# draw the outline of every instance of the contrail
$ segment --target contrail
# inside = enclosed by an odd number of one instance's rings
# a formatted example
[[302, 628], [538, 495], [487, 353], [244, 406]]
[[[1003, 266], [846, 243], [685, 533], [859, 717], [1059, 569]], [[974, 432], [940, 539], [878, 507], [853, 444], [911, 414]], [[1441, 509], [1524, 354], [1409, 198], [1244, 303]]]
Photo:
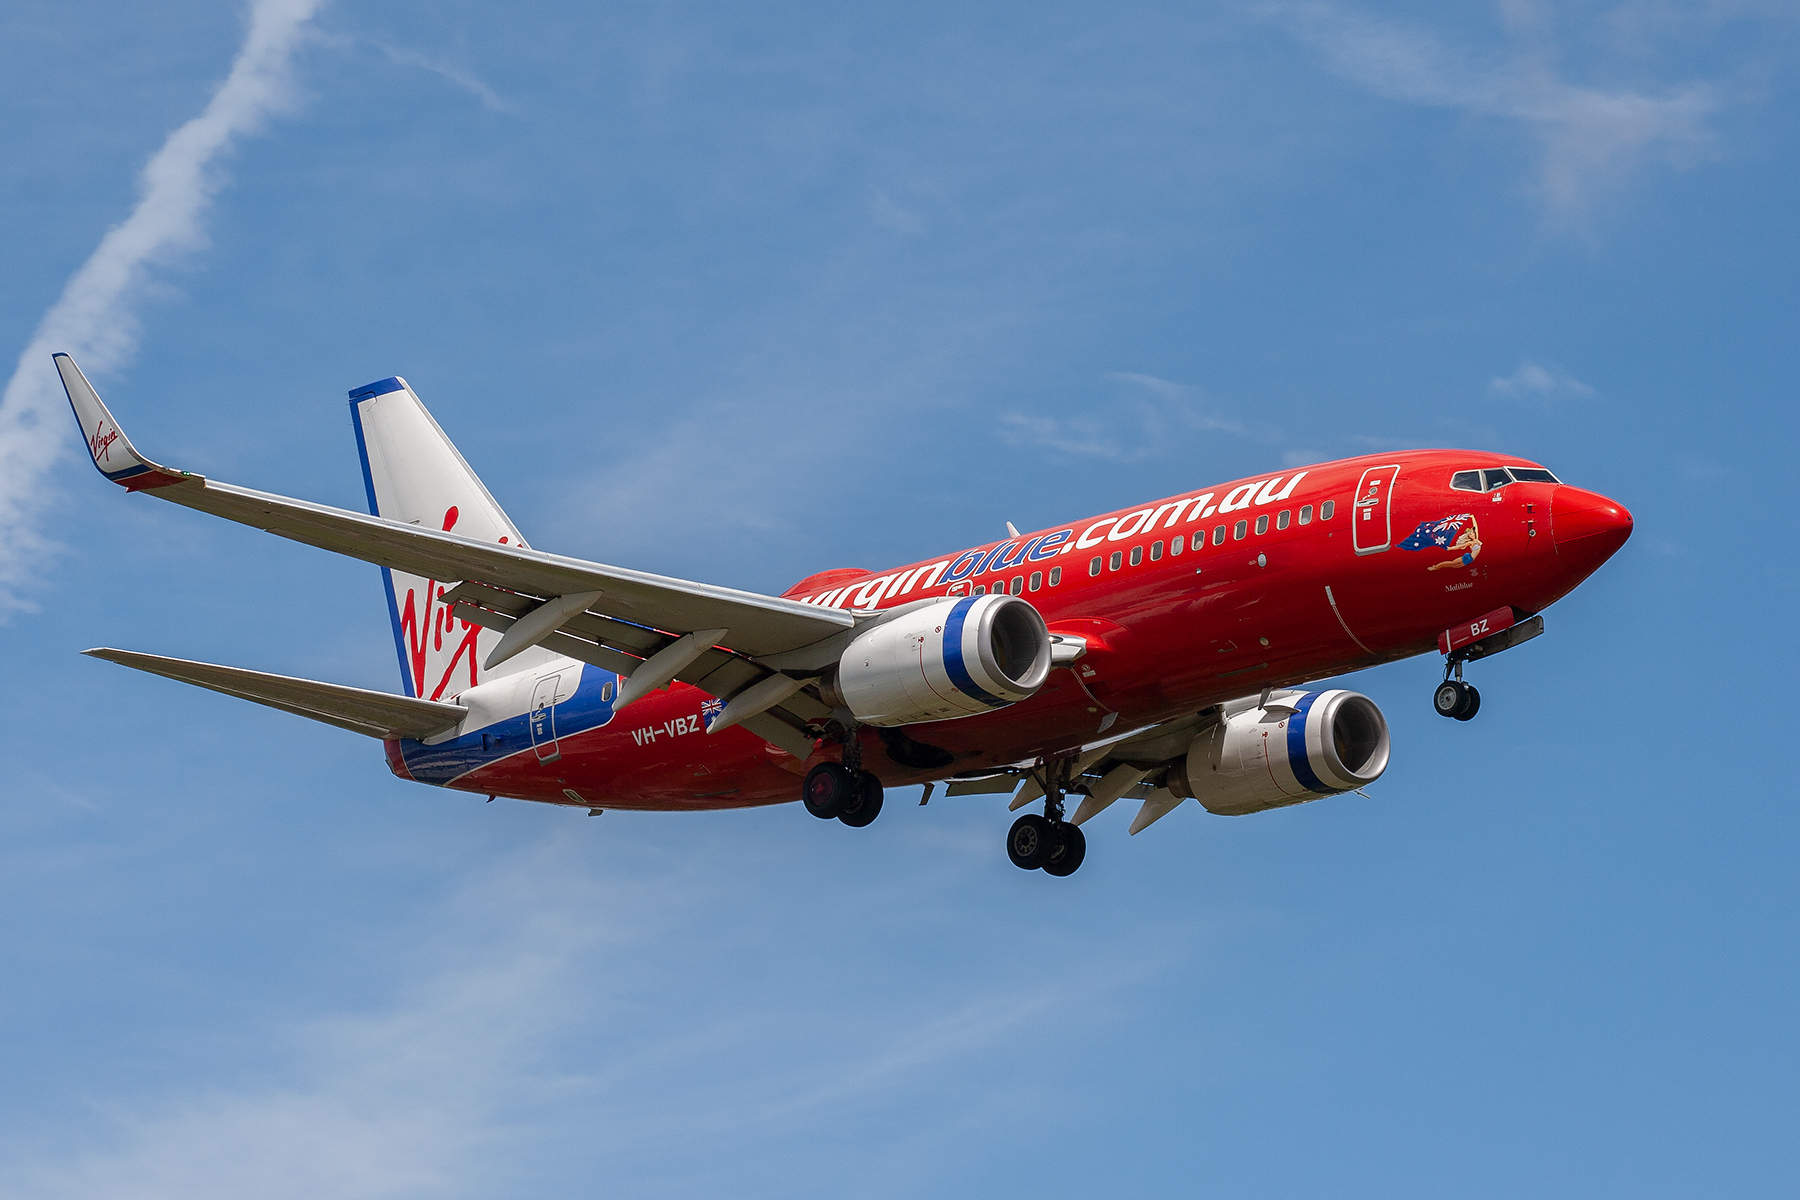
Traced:
[[34, 526], [42, 504], [42, 479], [67, 444], [72, 428], [50, 355], [56, 350], [72, 352], [90, 374], [102, 374], [127, 362], [137, 343], [137, 323], [133, 308], [153, 266], [205, 244], [201, 220], [224, 179], [212, 166], [241, 134], [253, 133], [285, 100], [293, 54], [322, 0], [253, 0], [247, 37], [227, 77], [201, 114], [175, 130], [143, 169], [141, 198], [127, 220], [109, 230], [45, 315], [0, 397], [0, 613], [30, 606], [17, 594], [33, 559], [50, 545]]

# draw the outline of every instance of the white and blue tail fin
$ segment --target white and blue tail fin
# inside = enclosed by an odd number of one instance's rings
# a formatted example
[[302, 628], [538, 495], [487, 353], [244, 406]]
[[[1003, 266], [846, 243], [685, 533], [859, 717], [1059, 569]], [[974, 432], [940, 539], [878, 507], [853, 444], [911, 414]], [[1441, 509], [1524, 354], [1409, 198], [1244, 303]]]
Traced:
[[[350, 404], [372, 515], [488, 542], [525, 546], [519, 532], [404, 380], [395, 376], [350, 392]], [[456, 694], [494, 674], [510, 674], [535, 668], [555, 657], [543, 649], [523, 652], [490, 674], [480, 666], [501, 634], [453, 619], [440, 599], [458, 580], [432, 580], [382, 568], [404, 685], [411, 696], [437, 701]]]

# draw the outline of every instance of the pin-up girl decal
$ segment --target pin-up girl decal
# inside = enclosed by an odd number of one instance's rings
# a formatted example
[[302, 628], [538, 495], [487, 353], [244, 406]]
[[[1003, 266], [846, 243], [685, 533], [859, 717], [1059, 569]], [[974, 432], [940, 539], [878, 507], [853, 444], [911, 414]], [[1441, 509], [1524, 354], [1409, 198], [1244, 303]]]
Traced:
[[1482, 545], [1477, 521], [1471, 512], [1420, 523], [1413, 533], [1399, 543], [1401, 548], [1414, 551], [1433, 549], [1446, 550], [1455, 556], [1428, 566], [1428, 571], [1471, 565], [1481, 551]]

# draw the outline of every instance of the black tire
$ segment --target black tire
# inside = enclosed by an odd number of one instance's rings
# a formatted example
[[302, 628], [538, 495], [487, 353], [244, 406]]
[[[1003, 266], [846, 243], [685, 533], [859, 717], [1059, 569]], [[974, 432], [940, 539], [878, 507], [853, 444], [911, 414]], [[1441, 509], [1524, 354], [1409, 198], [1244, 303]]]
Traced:
[[1465, 685], [1455, 681], [1445, 681], [1435, 690], [1433, 701], [1434, 710], [1441, 716], [1455, 718], [1464, 704], [1463, 690]]
[[850, 771], [839, 763], [827, 762], [815, 766], [807, 775], [802, 786], [802, 802], [810, 814], [821, 819], [833, 819], [840, 815], [851, 798], [858, 795], [856, 780]]
[[1037, 869], [1042, 866], [1056, 843], [1051, 823], [1041, 815], [1028, 813], [1017, 820], [1011, 828], [1007, 837], [1007, 853], [1014, 865], [1026, 870]]
[[1463, 707], [1453, 715], [1460, 721], [1467, 721], [1473, 719], [1479, 710], [1481, 701], [1479, 691], [1472, 685], [1464, 684], [1464, 691], [1465, 695]]
[[1042, 869], [1051, 876], [1065, 877], [1074, 873], [1080, 866], [1085, 856], [1085, 835], [1079, 826], [1066, 822], [1057, 824], [1054, 832], [1057, 842]]
[[848, 826], [855, 828], [865, 827], [873, 822], [879, 814], [883, 805], [884, 789], [878, 778], [872, 774], [864, 772], [858, 776], [858, 787], [853, 806], [848, 806], [839, 815], [838, 819]]

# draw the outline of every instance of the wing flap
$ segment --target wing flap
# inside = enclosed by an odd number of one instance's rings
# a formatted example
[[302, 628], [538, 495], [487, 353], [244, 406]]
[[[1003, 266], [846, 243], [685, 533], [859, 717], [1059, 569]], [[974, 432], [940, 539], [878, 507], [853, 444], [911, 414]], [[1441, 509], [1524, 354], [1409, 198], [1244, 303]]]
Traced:
[[323, 549], [426, 578], [480, 581], [509, 590], [549, 596], [600, 590], [605, 606], [658, 629], [684, 633], [706, 628], [729, 628], [732, 648], [751, 655], [773, 654], [821, 640], [855, 623], [851, 614], [707, 584], [686, 581], [509, 546], [483, 544], [460, 536], [206, 480], [195, 480], [154, 491], [161, 498]]
[[108, 648], [83, 650], [85, 655], [212, 690], [376, 738], [425, 738], [456, 726], [468, 713], [461, 705], [410, 698], [382, 692], [200, 662]]
[[[552, 651], [628, 677], [652, 655], [677, 639], [638, 626], [586, 612], [567, 621], [540, 644]], [[805, 730], [806, 723], [829, 717], [831, 710], [806, 691], [799, 691], [759, 715], [738, 723], [802, 760], [810, 754], [813, 739]], [[745, 658], [716, 648], [705, 651], [674, 677], [699, 687], [710, 695], [729, 700], [775, 672]], [[498, 630], [505, 631], [536, 602], [530, 598], [484, 585], [464, 582], [444, 595], [455, 617]], [[614, 648], [621, 641], [631, 646], [633, 654]]]

